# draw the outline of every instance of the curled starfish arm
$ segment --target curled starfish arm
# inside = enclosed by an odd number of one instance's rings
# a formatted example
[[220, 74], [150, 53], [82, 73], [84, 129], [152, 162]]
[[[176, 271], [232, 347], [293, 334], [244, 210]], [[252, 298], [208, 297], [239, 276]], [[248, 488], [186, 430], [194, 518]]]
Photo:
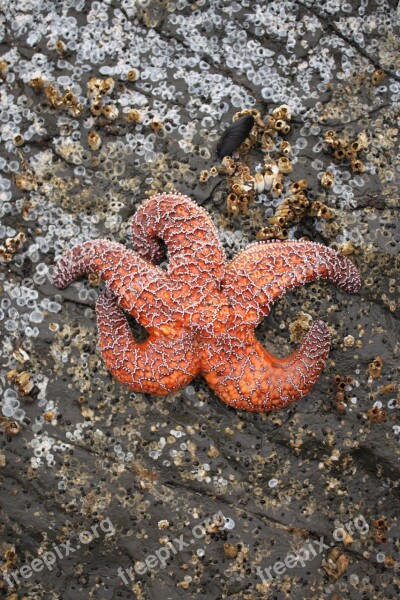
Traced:
[[225, 265], [225, 256], [212, 220], [206, 212], [185, 196], [178, 194], [161, 194], [151, 198], [140, 207], [131, 222], [131, 232], [133, 247], [141, 257], [156, 264], [162, 261], [164, 257], [164, 251], [161, 239], [167, 245], [169, 264], [168, 272], [173, 278], [188, 279], [197, 283], [201, 282], [203, 288], [208, 282], [221, 279], [224, 273]]
[[169, 326], [173, 321], [170, 315], [171, 297], [177, 293], [173, 284], [168, 278], [163, 270], [145, 261], [134, 252], [117, 243], [105, 240], [97, 240], [78, 245], [68, 252], [58, 261], [53, 274], [53, 281], [55, 286], [61, 289], [66, 288], [72, 281], [92, 272], [96, 273], [106, 282], [107, 286], [117, 298], [120, 305], [129, 312], [144, 326], [163, 326], [166, 334], [169, 330]]
[[99, 298], [96, 305], [96, 309], [99, 337], [99, 346], [107, 368], [118, 381], [136, 391], [161, 395], [165, 395], [175, 391], [188, 384], [200, 372], [200, 364], [198, 354], [193, 343], [192, 337], [184, 330], [177, 331], [167, 337], [156, 330], [150, 332], [149, 338], [144, 342], [140, 343], [135, 340], [125, 314], [119, 307], [114, 296], [110, 291], [106, 290]]
[[268, 412], [278, 410], [306, 395], [314, 385], [323, 370], [328, 355], [330, 344], [330, 337], [326, 324], [322, 321], [316, 321], [297, 350], [285, 358], [278, 358], [269, 353], [258, 341], [250, 329], [225, 345], [229, 350], [218, 349], [219, 358], [211, 351], [205, 361], [208, 365], [203, 374], [210, 386], [221, 399], [229, 405], [237, 409], [253, 412]]
[[287, 242], [253, 244], [239, 254], [229, 265], [223, 285], [223, 290], [232, 300], [232, 304], [245, 319], [247, 323], [259, 323], [264, 316], [268, 313], [273, 302], [285, 293], [297, 286], [320, 279], [326, 279], [336, 284], [345, 291], [349, 293], [356, 293], [361, 288], [361, 279], [357, 269], [349, 259], [332, 249], [316, 243], [295, 241]]

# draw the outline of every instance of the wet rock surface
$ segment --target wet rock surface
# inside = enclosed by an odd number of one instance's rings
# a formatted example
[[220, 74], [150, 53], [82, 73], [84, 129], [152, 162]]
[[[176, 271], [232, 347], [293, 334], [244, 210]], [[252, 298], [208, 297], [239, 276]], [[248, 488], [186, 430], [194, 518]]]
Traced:
[[[92, 2], [67, 0], [57, 3], [33, 0], [7, 8], [0, 24], [0, 112], [2, 149], [0, 159], [1, 358], [0, 473], [0, 595], [7, 598], [117, 599], [235, 598], [396, 598], [399, 592], [398, 442], [400, 433], [397, 375], [398, 367], [398, 126], [400, 74], [396, 3], [392, 2], [187, 2]], [[307, 237], [347, 253], [362, 273], [363, 285], [360, 295], [348, 296], [327, 283], [310, 284], [283, 297], [257, 331], [266, 348], [281, 357], [290, 353], [314, 319], [324, 318], [332, 333], [332, 348], [324, 373], [310, 394], [289, 409], [268, 415], [241, 414], [219, 402], [200, 377], [182, 391], [163, 398], [134, 393], [115, 382], [107, 372], [96, 348], [95, 301], [103, 285], [94, 277], [79, 281], [61, 293], [51, 285], [53, 262], [76, 243], [104, 237], [126, 244], [128, 220], [146, 196], [167, 190], [188, 194], [210, 212], [229, 258], [252, 241], [276, 211], [291, 183], [306, 178], [310, 200], [323, 202], [334, 214], [331, 220], [307, 217], [289, 227], [289, 238]], [[228, 179], [215, 152], [217, 142], [237, 111], [254, 107], [264, 119], [280, 104], [287, 104], [292, 114], [290, 134], [292, 172], [285, 176], [284, 194], [258, 193], [243, 215], [227, 214]], [[323, 135], [332, 130], [348, 145], [361, 135], [367, 144], [358, 155], [366, 169], [354, 173], [349, 158], [337, 159]], [[260, 147], [253, 147], [239, 156], [254, 175], [265, 157]], [[216, 175], [200, 183], [200, 172], [218, 167]], [[320, 185], [325, 172], [333, 174], [333, 187]]]

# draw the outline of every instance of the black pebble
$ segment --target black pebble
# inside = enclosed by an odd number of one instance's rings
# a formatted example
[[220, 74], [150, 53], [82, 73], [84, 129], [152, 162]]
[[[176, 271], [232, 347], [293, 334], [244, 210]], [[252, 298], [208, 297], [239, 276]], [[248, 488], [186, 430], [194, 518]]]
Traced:
[[219, 141], [216, 148], [217, 154], [221, 159], [227, 156], [231, 156], [235, 150], [237, 150], [243, 142], [248, 136], [254, 124], [254, 117], [251, 115], [245, 115], [227, 127]]

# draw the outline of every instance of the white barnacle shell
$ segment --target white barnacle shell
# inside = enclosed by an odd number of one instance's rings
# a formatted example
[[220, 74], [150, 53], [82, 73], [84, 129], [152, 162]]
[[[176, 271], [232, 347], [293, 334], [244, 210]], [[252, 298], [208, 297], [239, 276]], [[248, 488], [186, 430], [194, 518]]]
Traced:
[[271, 163], [267, 163], [269, 164], [266, 164], [266, 170], [264, 176], [264, 187], [265, 191], [270, 191], [274, 183], [279, 172], [279, 167], [275, 164]]
[[256, 172], [254, 178], [254, 189], [256, 193], [261, 193], [264, 191], [265, 187], [264, 180], [264, 176], [261, 172]]

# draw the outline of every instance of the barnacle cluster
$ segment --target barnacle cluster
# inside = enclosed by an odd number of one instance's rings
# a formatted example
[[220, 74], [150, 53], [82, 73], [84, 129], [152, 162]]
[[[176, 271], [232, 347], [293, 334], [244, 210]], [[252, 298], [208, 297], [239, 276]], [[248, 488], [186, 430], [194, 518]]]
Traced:
[[0, 426], [6, 434], [6, 435], [13, 436], [17, 435], [21, 430], [21, 426], [19, 422], [0, 416]]
[[385, 409], [381, 407], [377, 406], [373, 407], [367, 411], [367, 416], [368, 420], [374, 423], [381, 423], [386, 421], [387, 417], [387, 413]]
[[69, 89], [63, 95], [51, 84], [45, 85], [43, 81], [43, 87], [40, 86], [42, 82], [41, 78], [36, 78], [28, 83], [34, 89], [39, 90], [43, 89], [47, 100], [50, 106], [55, 109], [64, 109], [70, 112], [71, 115], [75, 117], [80, 116], [83, 110], [83, 106]]
[[[361, 132], [353, 141], [337, 134], [334, 130], [329, 130], [325, 132], [324, 137], [325, 143], [332, 149], [333, 155], [337, 160], [342, 161], [346, 159], [350, 162], [351, 169], [353, 173], [361, 173], [365, 171], [365, 166], [358, 156], [361, 151], [368, 149], [368, 140], [365, 132]], [[325, 181], [321, 183], [327, 187], [332, 187], [333, 183], [333, 179], [325, 174]]]
[[28, 395], [33, 390], [34, 384], [32, 378], [32, 374], [28, 371], [20, 371], [20, 372], [16, 369], [11, 369], [6, 375], [7, 379], [17, 386], [19, 395], [24, 396]]
[[369, 373], [372, 378], [378, 378], [381, 376], [382, 372], [383, 362], [381, 356], [377, 356], [369, 365]]
[[5, 244], [0, 246], [0, 261], [6, 262], [6, 263], [11, 261], [14, 255], [20, 251], [26, 239], [26, 236], [24, 232], [21, 232], [16, 235], [12, 237], [6, 239]]
[[336, 407], [337, 411], [341, 413], [345, 412], [348, 404], [351, 400], [352, 396], [351, 392], [356, 382], [353, 376], [336, 374], [334, 377], [333, 382], [336, 389], [335, 399]]
[[[243, 164], [242, 160], [235, 161], [232, 157], [227, 156], [222, 161], [223, 168], [228, 177], [228, 187], [227, 206], [229, 214], [247, 214], [249, 204], [254, 198], [254, 194], [260, 194], [265, 191], [270, 192], [275, 196], [280, 196], [283, 191], [283, 176], [293, 170], [289, 157], [290, 151], [290, 144], [284, 140], [277, 142], [276, 137], [290, 133], [290, 126], [288, 122], [291, 118], [290, 110], [287, 105], [282, 105], [272, 111], [272, 114], [263, 120], [260, 113], [257, 109], [244, 109], [234, 114], [233, 123], [246, 115], [251, 115], [254, 119], [254, 125], [248, 137], [240, 146], [239, 155], [241, 159], [249, 152], [252, 147], [260, 147], [264, 154], [264, 168], [260, 167], [252, 174], [248, 165]], [[271, 151], [277, 151], [275, 157], [271, 156]]]
[[288, 237], [288, 228], [294, 224], [299, 222], [306, 217], [315, 217], [330, 221], [333, 217], [333, 211], [320, 200], [311, 201], [306, 195], [307, 184], [307, 180], [299, 180], [292, 183], [289, 187], [290, 196], [286, 197], [277, 208], [273, 216], [268, 219], [268, 225], [260, 230], [257, 234], [257, 239], [261, 241], [267, 241], [272, 238], [285, 239]]
[[329, 578], [335, 581], [344, 574], [349, 566], [350, 562], [350, 557], [345, 553], [338, 547], [334, 547], [322, 561], [322, 566]]
[[[203, 170], [200, 174], [200, 182], [205, 183], [211, 175], [216, 175], [221, 171], [227, 175], [228, 191], [226, 199], [228, 214], [234, 215], [247, 214], [249, 205], [257, 195], [267, 193], [276, 198], [281, 197], [285, 189], [285, 175], [292, 173], [293, 167], [290, 159], [291, 149], [290, 142], [281, 138], [290, 132], [291, 112], [286, 104], [273, 109], [271, 114], [263, 119], [258, 109], [244, 109], [234, 114], [233, 119], [234, 124], [247, 115], [252, 115], [254, 124], [248, 136], [238, 149], [239, 161], [228, 155], [222, 159], [222, 169], [213, 168], [214, 172]], [[273, 239], [287, 239], [289, 233], [287, 229], [307, 216], [332, 220], [333, 212], [321, 200], [311, 201], [306, 194], [307, 180], [299, 180], [289, 184], [289, 195], [278, 206], [273, 216], [269, 218], [267, 224], [258, 231], [257, 239], [264, 242]], [[263, 165], [257, 165], [253, 173], [245, 161], [248, 153], [252, 147], [259, 148], [264, 154]], [[333, 186], [333, 177], [327, 172], [322, 179], [322, 184], [329, 188]], [[326, 182], [331, 176], [331, 184]]]
[[371, 524], [371, 531], [375, 541], [380, 544], [385, 544], [387, 541], [388, 522], [387, 517], [383, 516], [373, 520]]

